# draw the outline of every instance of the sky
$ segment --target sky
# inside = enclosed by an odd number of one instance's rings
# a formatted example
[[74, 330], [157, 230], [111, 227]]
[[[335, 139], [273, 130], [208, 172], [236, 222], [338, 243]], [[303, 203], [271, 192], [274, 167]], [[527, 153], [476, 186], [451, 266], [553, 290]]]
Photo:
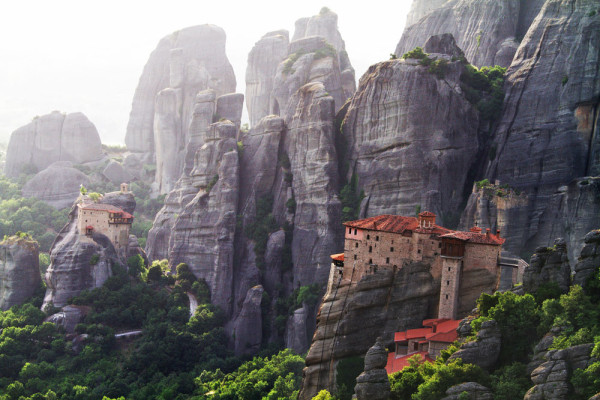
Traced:
[[245, 93], [245, 72], [248, 53], [264, 33], [284, 28], [293, 35], [294, 22], [300, 18], [315, 15], [325, 5], [338, 14], [338, 25], [358, 80], [370, 65], [389, 58], [400, 38], [412, 0], [353, 2], [346, 0], [255, 1], [153, 0], [18, 0], [3, 1], [0, 9], [0, 142], [7, 142], [12, 131], [28, 123], [35, 117], [57, 110], [67, 113], [81, 111], [95, 124], [104, 143], [123, 143], [133, 95], [144, 66], [151, 52], [162, 37], [185, 27], [209, 23], [223, 27], [227, 36], [226, 52], [236, 74], [237, 92]]

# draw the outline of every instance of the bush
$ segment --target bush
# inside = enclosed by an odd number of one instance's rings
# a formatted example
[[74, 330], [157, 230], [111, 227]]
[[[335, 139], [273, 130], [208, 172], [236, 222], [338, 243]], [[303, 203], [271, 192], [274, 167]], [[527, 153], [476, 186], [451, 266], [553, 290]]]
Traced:
[[401, 57], [404, 59], [415, 59], [422, 60], [428, 58], [428, 54], [423, 52], [423, 50], [421, 47], [417, 47], [414, 49], [406, 53]]

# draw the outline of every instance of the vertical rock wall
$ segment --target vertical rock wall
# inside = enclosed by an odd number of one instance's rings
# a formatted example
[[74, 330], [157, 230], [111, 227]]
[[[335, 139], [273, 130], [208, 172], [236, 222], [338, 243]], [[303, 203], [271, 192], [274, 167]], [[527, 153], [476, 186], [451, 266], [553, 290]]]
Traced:
[[21, 304], [31, 297], [40, 286], [41, 282], [41, 277], [39, 267], [39, 246], [36, 242], [27, 238], [21, 238], [13, 236], [3, 240], [0, 244], [0, 310], [4, 311], [15, 305]]

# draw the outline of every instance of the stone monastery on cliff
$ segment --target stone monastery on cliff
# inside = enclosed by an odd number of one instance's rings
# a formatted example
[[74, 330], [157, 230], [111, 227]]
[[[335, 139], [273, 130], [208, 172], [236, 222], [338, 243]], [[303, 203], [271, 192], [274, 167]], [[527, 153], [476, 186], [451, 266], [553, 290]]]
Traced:
[[[131, 226], [134, 217], [120, 208], [110, 204], [102, 204], [96, 203], [84, 197], [84, 200], [78, 204], [78, 213], [77, 228], [81, 236], [90, 237], [95, 233], [99, 233], [105, 235], [111, 242], [118, 253], [126, 254], [129, 242], [129, 234]], [[127, 184], [121, 184], [121, 193], [127, 193], [128, 189]]]
[[[398, 370], [402, 368], [409, 355], [420, 352], [426, 360], [437, 356], [441, 350], [456, 339], [457, 318], [465, 316], [459, 315], [459, 301], [465, 273], [476, 270], [483, 271], [495, 278], [495, 290], [499, 288], [501, 282], [510, 287], [517, 282], [522, 274], [517, 260], [501, 257], [502, 245], [505, 241], [500, 235], [499, 231], [492, 233], [488, 228], [484, 233], [480, 227], [474, 227], [468, 232], [450, 230], [436, 224], [436, 215], [430, 212], [421, 212], [417, 218], [392, 215], [382, 215], [345, 223], [345, 238], [344, 253], [332, 255], [333, 263], [329, 283], [330, 287], [336, 280], [341, 285], [354, 284], [360, 281], [363, 276], [374, 273], [379, 269], [386, 268], [397, 270], [406, 262], [423, 262], [430, 265], [430, 273], [435, 280], [440, 282], [440, 293], [437, 318], [423, 321], [424, 328], [395, 333], [396, 352], [390, 354], [391, 359], [400, 358], [404, 359], [397, 365], [388, 363], [388, 369]], [[466, 304], [469, 310], [475, 306], [474, 301], [481, 293], [474, 293], [475, 297], [469, 297], [466, 301], [473, 304]], [[465, 303], [460, 309], [465, 309]]]

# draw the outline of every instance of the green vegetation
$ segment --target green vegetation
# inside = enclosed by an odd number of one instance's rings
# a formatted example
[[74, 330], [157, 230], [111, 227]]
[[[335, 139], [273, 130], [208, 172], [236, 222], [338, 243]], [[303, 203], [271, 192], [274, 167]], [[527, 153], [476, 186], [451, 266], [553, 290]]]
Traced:
[[421, 47], [417, 47], [414, 49], [406, 53], [401, 57], [404, 59], [415, 59], [422, 60], [428, 58], [428, 54], [423, 52], [423, 50]]
[[209, 193], [219, 180], [219, 175], [217, 174], [215, 175], [214, 175], [210, 182], [208, 184], [205, 190], [206, 190], [207, 193]]
[[506, 69], [499, 66], [491, 67], [483, 67], [479, 69], [469, 64], [465, 64], [465, 69], [461, 77], [461, 87], [468, 101], [476, 105], [483, 120], [494, 121], [498, 119], [501, 114], [504, 98], [504, 91], [503, 87], [505, 78]]
[[393, 60], [398, 59], [397, 55], [393, 53], [390, 53], [390, 58], [388, 59]]
[[360, 210], [360, 205], [366, 194], [362, 190], [358, 194], [358, 176], [354, 173], [349, 183], [343, 186], [342, 190], [340, 192], [340, 199], [342, 206], [342, 222], [357, 220]]
[[440, 59], [432, 62], [428, 69], [428, 72], [433, 74], [437, 76], [439, 79], [443, 79], [447, 71], [448, 67], [448, 61], [444, 59]]
[[[420, 65], [428, 67], [428, 72], [434, 75], [439, 79], [443, 79], [448, 69], [448, 61], [445, 59], [436, 59], [430, 58], [428, 54], [424, 52], [421, 47], [417, 47], [414, 49], [406, 53], [401, 57], [404, 59], [413, 59], [420, 60], [419, 63]], [[456, 61], [453, 57], [452, 61]]]
[[292, 68], [294, 64], [302, 55], [306, 54], [306, 50], [302, 49], [301, 49], [296, 52], [289, 55], [287, 59], [284, 61], [284, 65], [282, 71], [284, 74], [288, 74], [293, 73]]
[[0, 237], [12, 235], [19, 231], [29, 234], [39, 243], [41, 252], [48, 252], [51, 245], [57, 233], [64, 225], [67, 221], [68, 209], [57, 210], [40, 200], [32, 198], [23, 198], [21, 194], [22, 184], [4, 176], [0, 176]]
[[562, 82], [562, 86], [565, 86], [567, 83], [569, 79], [569, 78], [566, 74], [562, 79], [561, 84]]
[[256, 257], [256, 265], [260, 270], [264, 270], [265, 264], [264, 257], [266, 249], [268, 238], [270, 234], [280, 229], [272, 214], [273, 202], [273, 197], [267, 196], [257, 200], [256, 209], [256, 216], [254, 222], [245, 226], [245, 236], [254, 241], [254, 250]]
[[337, 57], [337, 52], [335, 48], [330, 44], [326, 43], [325, 47], [318, 49], [314, 52], [315, 54], [314, 59], [316, 60], [327, 57]]
[[364, 371], [364, 360], [360, 357], [349, 357], [339, 361], [336, 370], [336, 382], [338, 389], [338, 398], [341, 400], [350, 400], [354, 392], [354, 388], [356, 384], [356, 378]]
[[285, 325], [289, 317], [293, 315], [294, 311], [300, 308], [305, 304], [309, 307], [313, 307], [320, 301], [321, 286], [318, 284], [311, 284], [313, 285], [302, 286], [293, 291], [289, 296], [278, 298], [275, 302], [275, 312], [274, 325], [279, 335], [282, 336], [285, 330]]

